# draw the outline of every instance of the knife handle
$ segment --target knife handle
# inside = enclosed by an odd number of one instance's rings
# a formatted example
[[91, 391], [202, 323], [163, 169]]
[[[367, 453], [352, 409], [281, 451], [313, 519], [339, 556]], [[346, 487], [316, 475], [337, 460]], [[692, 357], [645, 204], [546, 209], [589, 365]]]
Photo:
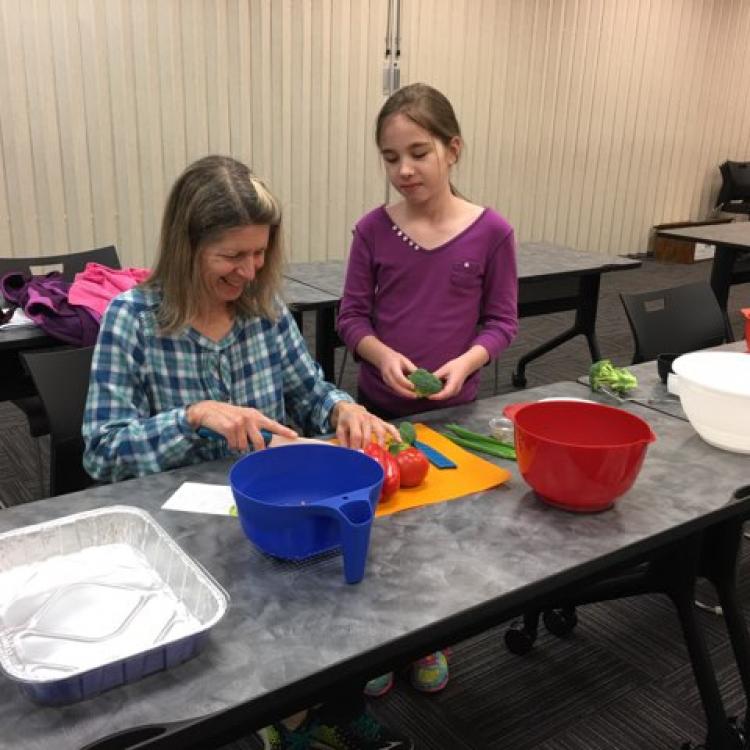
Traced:
[[[226, 441], [226, 438], [222, 435], [211, 429], [206, 427], [200, 427], [197, 431], [197, 433], [200, 437], [208, 439]], [[260, 432], [263, 438], [265, 447], [268, 447], [272, 438], [272, 432], [261, 428]]]
[[450, 459], [435, 449], [423, 442], [415, 440], [413, 444], [417, 449], [424, 453], [425, 457], [437, 468], [442, 469], [457, 468], [457, 465]]

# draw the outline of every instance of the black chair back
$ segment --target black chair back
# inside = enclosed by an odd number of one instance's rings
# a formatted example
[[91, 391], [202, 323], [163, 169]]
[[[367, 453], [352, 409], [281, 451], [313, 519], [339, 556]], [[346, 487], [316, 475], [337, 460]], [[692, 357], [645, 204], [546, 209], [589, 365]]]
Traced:
[[50, 497], [80, 490], [91, 485], [93, 481], [83, 468], [82, 462], [84, 443], [81, 432], [90, 374], [93, 347], [37, 351], [20, 353], [25, 365], [29, 371], [46, 413], [50, 430]]
[[720, 344], [725, 340], [723, 314], [708, 282], [701, 281], [676, 287], [634, 294], [621, 293], [620, 295], [635, 341], [633, 364], [654, 359], [661, 353], [673, 353], [680, 354]]
[[94, 262], [118, 270], [121, 266], [115, 245], [110, 245], [74, 253], [61, 255], [6, 258], [0, 258], [0, 276], [11, 271], [18, 271], [33, 274], [36, 267], [58, 266], [65, 280], [72, 282], [76, 274], [84, 270], [87, 263]]

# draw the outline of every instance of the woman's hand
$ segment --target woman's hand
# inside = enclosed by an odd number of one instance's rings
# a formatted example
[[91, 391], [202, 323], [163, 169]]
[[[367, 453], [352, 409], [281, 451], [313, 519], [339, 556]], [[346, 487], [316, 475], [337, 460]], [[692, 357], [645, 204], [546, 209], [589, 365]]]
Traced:
[[251, 445], [256, 451], [265, 448], [265, 442], [259, 430], [264, 429], [276, 435], [287, 438], [297, 438], [297, 432], [267, 417], [255, 408], [243, 407], [216, 401], [207, 400], [191, 404], [185, 414], [189, 423], [195, 430], [201, 427], [206, 427], [225, 437], [231, 450], [244, 451]]
[[349, 402], [340, 401], [333, 408], [330, 419], [331, 425], [336, 431], [337, 439], [342, 446], [358, 449], [363, 448], [370, 444], [373, 438], [380, 444], [384, 444], [386, 435], [390, 435], [394, 440], [400, 440], [400, 435], [394, 426], [389, 424], [367, 411], [363, 406]]

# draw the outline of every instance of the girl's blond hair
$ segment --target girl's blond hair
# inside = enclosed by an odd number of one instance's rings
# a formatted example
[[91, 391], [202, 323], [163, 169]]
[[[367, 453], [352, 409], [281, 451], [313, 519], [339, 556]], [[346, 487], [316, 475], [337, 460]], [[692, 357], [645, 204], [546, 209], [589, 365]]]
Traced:
[[216, 241], [225, 231], [251, 225], [269, 226], [269, 240], [264, 264], [242, 295], [234, 304], [237, 313], [246, 316], [259, 316], [274, 320], [279, 312], [274, 301], [281, 287], [283, 261], [280, 204], [263, 182], [252, 174], [248, 167], [231, 157], [213, 155], [202, 158], [188, 166], [172, 187], [164, 210], [156, 264], [144, 286], [161, 288], [162, 301], [158, 316], [160, 327], [166, 333], [182, 330], [197, 314], [206, 290], [200, 269], [200, 254], [205, 245]]

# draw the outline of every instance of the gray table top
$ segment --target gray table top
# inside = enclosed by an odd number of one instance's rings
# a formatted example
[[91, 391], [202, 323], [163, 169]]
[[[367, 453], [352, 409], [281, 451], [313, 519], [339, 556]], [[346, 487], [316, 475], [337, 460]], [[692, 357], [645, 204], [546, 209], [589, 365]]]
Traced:
[[[521, 243], [517, 249], [517, 259], [518, 275], [520, 281], [537, 281], [569, 275], [573, 276], [588, 272], [607, 271], [639, 267], [640, 261], [620, 256], [604, 256], [580, 252], [567, 247], [545, 243]], [[285, 277], [311, 285], [340, 297], [343, 293], [346, 270], [346, 261], [325, 261], [309, 263], [293, 263], [286, 268]]]
[[314, 310], [323, 307], [335, 305], [338, 301], [339, 297], [309, 284], [298, 281], [292, 278], [284, 278], [282, 294], [284, 300], [289, 307], [299, 311], [310, 310]]
[[52, 342], [61, 345], [63, 343], [51, 337], [40, 328], [36, 327], [24, 327], [15, 326], [11, 327], [0, 327], [0, 352], [7, 351], [16, 351], [20, 349], [31, 348], [36, 345], [45, 346]]
[[[656, 360], [626, 366], [636, 377], [638, 381], [638, 387], [627, 393], [627, 397], [640, 404], [682, 420], [688, 421], [679, 398], [671, 395], [659, 378]], [[747, 350], [745, 340], [723, 344], [710, 350], [742, 352]], [[618, 403], [615, 399], [605, 394], [590, 392], [590, 398], [601, 403], [614, 404]], [[577, 382], [588, 387], [589, 383], [588, 374], [579, 377]]]
[[[542, 504], [520, 477], [516, 464], [497, 460], [512, 472], [512, 479], [502, 487], [460, 499], [375, 520], [366, 574], [360, 585], [345, 585], [339, 556], [331, 555], [301, 564], [277, 561], [260, 554], [244, 537], [236, 519], [160, 510], [163, 503], [184, 480], [226, 484], [229, 461], [202, 465], [11, 508], [0, 513], [0, 531], [111, 504], [126, 504], [146, 508], [185, 550], [204, 565], [228, 591], [232, 600], [227, 616], [215, 628], [203, 653], [189, 662], [79, 704], [61, 708], [38, 707], [22, 696], [11, 681], [0, 676], [0, 746], [24, 750], [67, 750], [131, 726], [198, 717], [242, 703], [357, 658], [378, 667], [377, 653], [410, 637], [422, 639], [434, 625], [473, 615], [485, 605], [503, 603], [564, 573], [574, 577], [586, 566], [723, 508], [735, 489], [748, 481], [747, 457], [710, 448], [685, 422], [630, 403], [626, 408], [648, 420], [658, 438], [649, 451], [636, 485], [608, 512], [590, 515], [571, 514]], [[474, 430], [487, 431], [488, 420], [521, 395], [511, 393], [423, 417], [435, 426], [454, 420]], [[580, 395], [583, 389], [575, 382], [524, 391], [523, 399]]]
[[741, 249], [750, 249], [750, 221], [739, 221], [728, 223], [703, 225], [671, 229], [658, 230], [657, 234], [661, 236], [729, 246]]

